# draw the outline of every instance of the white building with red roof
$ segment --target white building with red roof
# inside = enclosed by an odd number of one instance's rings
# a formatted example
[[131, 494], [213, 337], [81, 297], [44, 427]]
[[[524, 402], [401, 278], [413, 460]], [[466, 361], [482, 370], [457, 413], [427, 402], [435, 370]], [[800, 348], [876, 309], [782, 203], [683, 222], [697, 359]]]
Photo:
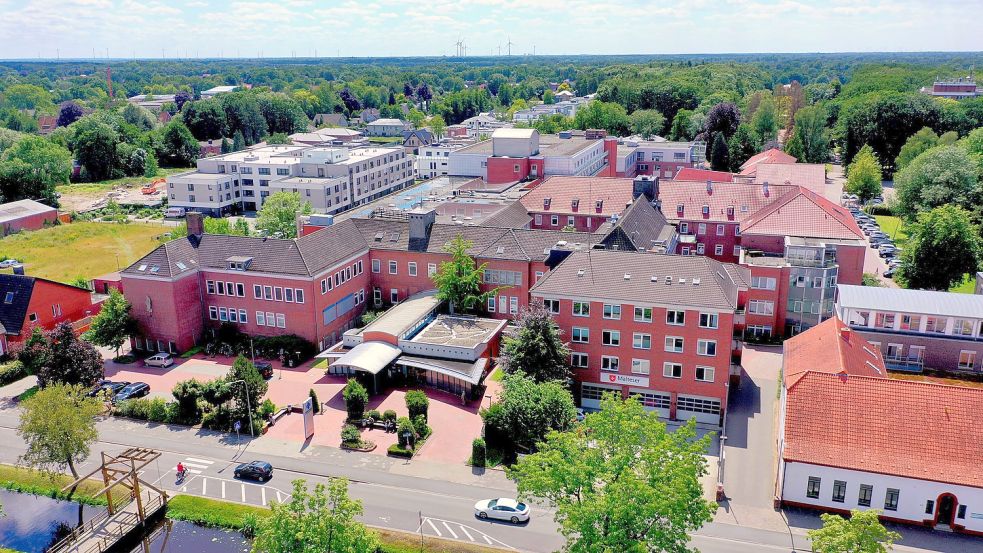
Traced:
[[776, 494], [783, 504], [845, 513], [853, 509], [878, 509], [884, 519], [973, 534], [983, 535], [983, 426], [978, 424], [978, 413], [983, 404], [983, 389], [889, 379], [880, 351], [835, 317], [785, 342], [779, 437], [779, 465]]
[[795, 157], [776, 148], [773, 148], [754, 155], [741, 165], [739, 175], [745, 175], [754, 176], [757, 166], [762, 163], [784, 163], [793, 164], [798, 161]]

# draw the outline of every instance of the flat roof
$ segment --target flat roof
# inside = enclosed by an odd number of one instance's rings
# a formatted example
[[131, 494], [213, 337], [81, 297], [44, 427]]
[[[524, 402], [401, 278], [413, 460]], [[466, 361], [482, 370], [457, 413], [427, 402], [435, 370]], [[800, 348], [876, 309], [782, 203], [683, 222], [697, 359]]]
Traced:
[[983, 295], [954, 293], [950, 292], [847, 285], [839, 284], [838, 289], [838, 304], [842, 307], [853, 309], [865, 309], [881, 311], [903, 312], [945, 317], [949, 316], [961, 318], [983, 319]]
[[396, 360], [397, 364], [434, 371], [455, 378], [464, 380], [474, 385], [479, 384], [481, 380], [488, 363], [488, 359], [483, 357], [473, 362], [467, 362], [406, 355], [402, 355]]
[[0, 222], [5, 222], [18, 219], [27, 216], [52, 212], [56, 212], [55, 208], [40, 203], [29, 199], [25, 199], [3, 204], [0, 204]]
[[490, 319], [447, 315], [440, 315], [413, 338], [411, 342], [447, 346], [473, 348], [493, 338], [506, 324], [505, 320]]
[[423, 318], [437, 308], [441, 301], [436, 296], [437, 290], [430, 290], [416, 294], [397, 304], [385, 312], [379, 317], [361, 330], [362, 335], [368, 332], [378, 332], [388, 334], [397, 338], [409, 330]]

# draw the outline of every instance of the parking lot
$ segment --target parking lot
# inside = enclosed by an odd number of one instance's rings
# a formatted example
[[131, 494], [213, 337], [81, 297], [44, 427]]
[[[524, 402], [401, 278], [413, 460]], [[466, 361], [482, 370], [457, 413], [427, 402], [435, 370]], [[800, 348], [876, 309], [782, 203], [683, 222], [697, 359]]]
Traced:
[[[895, 243], [897, 229], [882, 229], [876, 218], [861, 210], [858, 206], [858, 200], [855, 195], [843, 194], [842, 199], [866, 237], [870, 250], [865, 258], [864, 271], [875, 275], [888, 286], [897, 287], [892, 278], [900, 265], [902, 248]], [[873, 198], [872, 204], [877, 205], [883, 203], [883, 198]]]

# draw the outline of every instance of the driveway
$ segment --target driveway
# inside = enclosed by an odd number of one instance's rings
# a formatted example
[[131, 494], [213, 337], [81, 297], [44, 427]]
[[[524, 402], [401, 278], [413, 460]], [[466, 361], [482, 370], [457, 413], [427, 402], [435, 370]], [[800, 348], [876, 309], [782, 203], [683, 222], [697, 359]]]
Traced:
[[742, 359], [743, 370], [740, 385], [730, 391], [724, 452], [723, 482], [726, 499], [717, 513], [714, 521], [775, 530], [785, 529], [785, 523], [780, 513], [774, 510], [773, 503], [777, 465], [776, 417], [778, 381], [782, 358], [781, 348], [770, 346], [747, 346], [744, 351]]

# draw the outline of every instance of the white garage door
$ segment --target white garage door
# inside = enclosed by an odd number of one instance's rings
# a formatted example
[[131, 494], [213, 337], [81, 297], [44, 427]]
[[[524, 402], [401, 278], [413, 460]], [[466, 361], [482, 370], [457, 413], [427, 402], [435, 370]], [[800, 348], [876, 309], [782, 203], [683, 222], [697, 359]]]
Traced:
[[603, 394], [613, 392], [620, 392], [620, 387], [614, 386], [613, 387], [593, 384], [583, 383], [581, 390], [581, 407], [588, 409], [600, 409], [601, 398]]
[[636, 397], [647, 411], [656, 411], [661, 418], [668, 418], [670, 414], [671, 394], [642, 389], [637, 389], [633, 388], [628, 391], [632, 397]]
[[694, 396], [689, 396], [679, 395], [677, 399], [677, 404], [676, 413], [677, 419], [686, 420], [684, 419], [695, 418], [697, 422], [718, 425], [720, 424], [721, 403], [717, 399]]

